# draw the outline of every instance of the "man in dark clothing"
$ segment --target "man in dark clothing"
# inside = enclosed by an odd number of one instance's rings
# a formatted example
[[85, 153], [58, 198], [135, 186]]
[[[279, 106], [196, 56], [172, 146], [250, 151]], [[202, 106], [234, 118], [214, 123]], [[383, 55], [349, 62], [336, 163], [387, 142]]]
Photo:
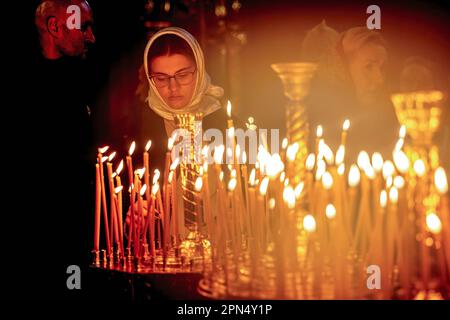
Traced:
[[[40, 40], [28, 53], [26, 87], [20, 100], [24, 108], [14, 117], [20, 124], [20, 131], [25, 140], [14, 145], [17, 150], [13, 150], [14, 164], [21, 168], [17, 179], [19, 186], [14, 185], [13, 199], [18, 198], [20, 210], [10, 225], [13, 239], [7, 253], [12, 262], [6, 266], [8, 276], [5, 282], [8, 294], [13, 297], [40, 298], [82, 297], [87, 295], [88, 289], [86, 278], [90, 250], [92, 246], [91, 238], [93, 219], [93, 171], [95, 160], [92, 130], [92, 113], [90, 109], [90, 77], [85, 59], [88, 47], [96, 41], [92, 31], [92, 12], [86, 1], [76, 0], [48, 0], [41, 2], [36, 11], [35, 21], [38, 33], [33, 40]], [[81, 290], [69, 289], [66, 281], [72, 273], [66, 271], [71, 264], [80, 267]], [[66, 8], [75, 4], [80, 10], [80, 28], [70, 29], [67, 22], [72, 13]], [[69, 280], [69, 284], [77, 284], [75, 280]]]

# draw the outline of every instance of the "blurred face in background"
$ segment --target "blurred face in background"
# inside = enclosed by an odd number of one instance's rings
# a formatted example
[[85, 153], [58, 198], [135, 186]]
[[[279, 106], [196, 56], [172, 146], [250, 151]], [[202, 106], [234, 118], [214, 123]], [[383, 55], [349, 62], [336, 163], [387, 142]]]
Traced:
[[353, 53], [348, 61], [349, 65], [349, 70], [354, 86], [356, 95], [359, 102], [365, 105], [375, 103], [385, 83], [385, 75], [384, 68], [387, 57], [387, 52], [385, 47], [379, 44], [373, 43], [369, 43], [364, 45]]
[[167, 105], [174, 109], [182, 109], [188, 105], [194, 93], [196, 82], [196, 65], [194, 61], [185, 55], [181, 54], [173, 54], [171, 55], [157, 56], [151, 60], [151, 69], [150, 78], [157, 89], [159, 94]]

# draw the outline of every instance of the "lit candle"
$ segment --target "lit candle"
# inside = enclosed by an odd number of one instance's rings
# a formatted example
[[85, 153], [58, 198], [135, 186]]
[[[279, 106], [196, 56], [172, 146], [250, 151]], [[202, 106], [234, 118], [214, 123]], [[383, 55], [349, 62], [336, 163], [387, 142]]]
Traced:
[[[150, 186], [149, 175], [150, 177], [149, 158], [149, 149], [151, 148], [152, 142], [153, 141], [149, 140], [146, 145], [145, 148], [145, 150], [143, 154], [143, 159], [145, 171], [144, 176], [144, 181], [147, 186]], [[147, 201], [149, 201], [149, 199], [148, 195], [146, 195]], [[149, 188], [147, 188], [147, 193], [149, 193]]]
[[126, 160], [128, 175], [129, 185], [131, 190], [130, 193], [130, 220], [129, 231], [128, 235], [129, 235], [127, 247], [127, 251], [130, 252], [131, 246], [132, 241], [133, 243], [134, 221], [134, 207], [135, 191], [135, 187], [133, 181], [134, 177], [133, 174], [132, 153], [133, 155], [135, 149], [136, 143], [133, 141], [130, 146]]
[[104, 180], [103, 166], [103, 162], [107, 160], [101, 155], [109, 149], [108, 145], [104, 147], [98, 149], [98, 161], [100, 169], [101, 193], [103, 212], [104, 224], [105, 228], [105, 232], [107, 247], [107, 253], [109, 257], [111, 253], [111, 244], [109, 228], [108, 217], [107, 207], [106, 200], [106, 196]]
[[350, 121], [347, 119], [346, 119], [343, 124], [342, 128], [341, 141], [341, 145], [345, 147], [347, 137], [347, 133], [350, 126]]
[[101, 192], [100, 171], [99, 164], [96, 164], [96, 187], [95, 208], [95, 217], [94, 238], [94, 250], [95, 252], [99, 251], [100, 235], [100, 222], [101, 200]]
[[[113, 239], [114, 237], [114, 243], [118, 244], [119, 243], [118, 222], [116, 221], [117, 215], [117, 214], [114, 202], [114, 192], [115, 188], [114, 183], [112, 172], [112, 164], [109, 162], [107, 164], [107, 173], [109, 185], [110, 195], [110, 206], [111, 210], [110, 223], [111, 230], [110, 231], [111, 235], [115, 235], [111, 239], [111, 246], [113, 243]], [[110, 156], [108, 161], [111, 161], [113, 157]]]

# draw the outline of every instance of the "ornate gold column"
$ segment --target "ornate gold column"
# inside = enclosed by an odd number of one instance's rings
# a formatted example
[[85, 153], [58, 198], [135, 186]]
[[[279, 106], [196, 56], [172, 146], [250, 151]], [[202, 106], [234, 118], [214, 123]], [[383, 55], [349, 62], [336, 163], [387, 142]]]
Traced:
[[296, 160], [288, 168], [288, 173], [291, 181], [297, 183], [305, 178], [305, 162], [308, 154], [307, 145], [309, 128], [308, 127], [308, 121], [304, 101], [305, 97], [309, 94], [311, 80], [317, 69], [317, 64], [304, 62], [295, 62], [293, 63], [282, 63], [272, 64], [271, 67], [281, 79], [284, 89], [284, 94], [289, 100], [286, 106], [286, 125], [287, 135], [290, 144], [297, 143], [299, 147]]

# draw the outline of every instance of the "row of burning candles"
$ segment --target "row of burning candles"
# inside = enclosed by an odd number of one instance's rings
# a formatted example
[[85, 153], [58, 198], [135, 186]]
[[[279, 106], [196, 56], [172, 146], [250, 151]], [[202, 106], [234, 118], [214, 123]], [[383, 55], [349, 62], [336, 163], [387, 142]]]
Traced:
[[[402, 251], [397, 245], [404, 242], [401, 234], [410, 232], [407, 227], [414, 228], [414, 224], [407, 224], [411, 209], [406, 202], [411, 193], [410, 182], [416, 181], [416, 187], [422, 191], [422, 200], [432, 198], [428, 191], [433, 190], [440, 198], [428, 205], [419, 222], [421, 230], [432, 234], [436, 239], [422, 235], [422, 251], [436, 243], [436, 247], [449, 242], [447, 184], [445, 172], [442, 167], [430, 168], [428, 159], [416, 159], [411, 167], [409, 157], [402, 150], [406, 134], [405, 126], [400, 129], [399, 140], [393, 153], [393, 161], [386, 160], [378, 153], [374, 153], [371, 158], [363, 150], [359, 155], [357, 163], [350, 167], [346, 184], [345, 177], [345, 142], [350, 123], [347, 119], [343, 126], [341, 144], [335, 156], [322, 137], [322, 126], [317, 128], [316, 151], [308, 156], [305, 163], [306, 178], [293, 187], [285, 170], [285, 163], [297, 161], [298, 143], [288, 145], [287, 139], [283, 140], [281, 154], [270, 154], [264, 146], [259, 147], [257, 161], [249, 176], [245, 151], [241, 151], [239, 145], [227, 149], [227, 154], [232, 153], [241, 160], [227, 166], [229, 173], [228, 183], [224, 185], [224, 172], [220, 164], [225, 150], [225, 146], [215, 147], [214, 154], [216, 165], [212, 166], [211, 173], [217, 175], [217, 185], [208, 186], [208, 164], [201, 165], [201, 173], [195, 183], [195, 191], [200, 193], [209, 237], [214, 247], [220, 233], [231, 230], [223, 210], [231, 203], [236, 207], [237, 220], [242, 222], [240, 229], [234, 229], [233, 236], [250, 235], [258, 239], [260, 249], [267, 245], [271, 210], [278, 206], [289, 212], [308, 202], [301, 228], [315, 237], [322, 246], [321, 255], [325, 252], [332, 253], [331, 244], [369, 253], [383, 260], [380, 264], [392, 272], [394, 264], [394, 256]], [[131, 144], [126, 160], [129, 182], [130, 203], [137, 203], [137, 207], [131, 206], [128, 227], [128, 251], [138, 257], [143, 254], [142, 245], [149, 246], [150, 255], [156, 255], [155, 240], [163, 249], [163, 255], [166, 255], [172, 239], [179, 239], [179, 229], [176, 204], [176, 171], [179, 161], [171, 162], [170, 152], [174, 141], [169, 138], [169, 150], [167, 154], [162, 194], [159, 185], [159, 170], [154, 172], [150, 191], [149, 152], [151, 142], [147, 143], [143, 156], [144, 168], [134, 171], [132, 159], [136, 143]], [[108, 148], [99, 148], [97, 165], [94, 250], [98, 253], [100, 242], [100, 211], [103, 206], [104, 227], [108, 255], [112, 252], [113, 238], [124, 256], [124, 228], [122, 208], [122, 187], [120, 174], [124, 166], [122, 160], [113, 174], [112, 163], [115, 153], [105, 156]], [[425, 251], [422, 255], [422, 275], [426, 278], [430, 273], [429, 255]], [[105, 190], [104, 167], [106, 163], [110, 200], [109, 215]], [[448, 268], [450, 255], [441, 248], [439, 252], [444, 268]], [[217, 192], [217, 209], [214, 213], [210, 202], [210, 189]], [[432, 169], [434, 173], [430, 189], [427, 171]], [[408, 269], [407, 259], [403, 259], [401, 270]], [[238, 241], [234, 241], [236, 252], [240, 252]], [[320, 225], [329, 224], [327, 233]], [[229, 119], [228, 127], [233, 129], [233, 123]], [[164, 228], [155, 227], [160, 222]], [[356, 227], [351, 225], [356, 218]], [[144, 206], [144, 195], [148, 205]], [[218, 226], [225, 227], [222, 232]], [[389, 254], [383, 254], [385, 248]]]
[[[246, 165], [238, 166], [231, 170], [227, 194], [221, 194], [226, 188], [218, 186], [218, 199], [217, 226], [209, 231], [213, 245], [222, 242], [220, 255], [225, 255], [223, 244], [231, 239], [233, 256], [238, 256], [242, 252], [240, 235], [251, 236], [261, 255], [272, 241], [284, 245], [291, 243], [293, 247], [290, 252], [296, 252], [295, 231], [280, 228], [273, 232], [273, 217], [286, 218], [287, 224], [297, 222], [288, 217], [294, 212], [302, 217], [301, 229], [310, 234], [306, 254], [314, 264], [315, 279], [321, 279], [323, 269], [322, 264], [326, 256], [334, 261], [337, 281], [335, 288], [337, 297], [346, 297], [345, 270], [348, 265], [347, 257], [350, 252], [361, 259], [362, 265], [377, 264], [384, 270], [383, 285], [385, 297], [392, 297], [395, 284], [395, 269], [399, 270], [401, 284], [405, 291], [404, 295], [411, 298], [412, 284], [417, 274], [412, 271], [417, 262], [413, 254], [418, 240], [421, 265], [419, 273], [424, 287], [428, 289], [432, 267], [431, 251], [436, 256], [441, 284], [448, 285], [449, 249], [445, 244], [449, 243], [448, 198], [448, 186], [445, 172], [442, 167], [435, 167], [436, 159], [416, 159], [411, 167], [408, 157], [402, 149], [406, 135], [405, 126], [400, 129], [398, 142], [393, 152], [393, 160], [384, 160], [380, 153], [374, 153], [371, 159], [365, 151], [360, 152], [357, 163], [349, 168], [347, 184], [345, 180], [345, 143], [349, 120], [343, 124], [342, 143], [335, 156], [322, 138], [322, 128], [318, 127], [317, 133], [316, 152], [309, 155], [305, 164], [307, 171], [305, 180], [292, 187], [284, 169], [284, 163], [296, 161], [297, 144], [289, 145], [284, 139], [282, 155], [269, 154], [266, 149], [260, 147], [256, 169], [252, 170], [248, 182]], [[241, 173], [243, 178], [244, 187], [239, 189]], [[259, 183], [259, 194], [255, 196], [255, 188]], [[318, 253], [313, 252], [318, 244], [321, 249]], [[223, 228], [221, 242], [216, 239], [221, 232]], [[304, 211], [298, 210], [305, 202]], [[285, 269], [277, 274], [286, 274]], [[256, 173], [262, 180], [255, 179]], [[229, 199], [224, 204], [221, 199]], [[359, 271], [360, 277], [366, 273]], [[284, 281], [279, 278], [278, 285]], [[219, 256], [214, 260], [222, 261]], [[220, 167], [216, 171], [222, 173]], [[335, 254], [340, 251], [345, 254]]]

